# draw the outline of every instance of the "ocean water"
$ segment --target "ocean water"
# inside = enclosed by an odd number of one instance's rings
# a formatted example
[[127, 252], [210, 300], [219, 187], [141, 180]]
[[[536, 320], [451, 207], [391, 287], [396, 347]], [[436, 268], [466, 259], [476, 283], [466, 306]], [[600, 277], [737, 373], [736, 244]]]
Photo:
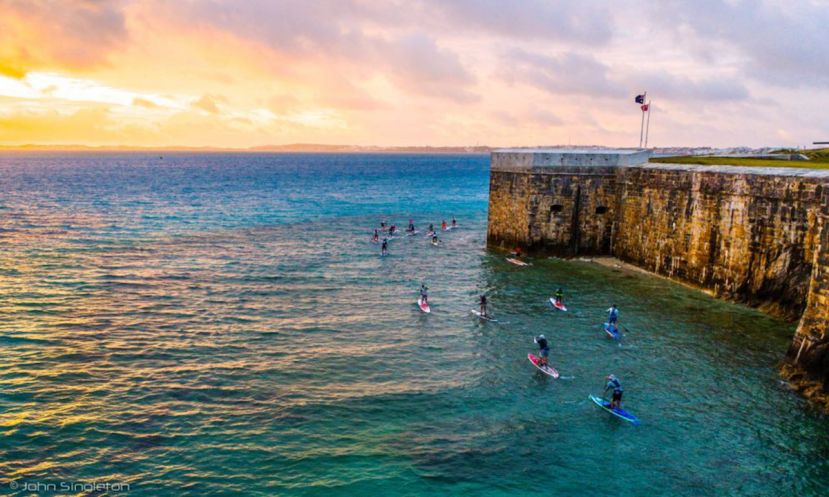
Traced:
[[[488, 156], [429, 155], [81, 154], [9, 153], [0, 156], [0, 495], [59, 495], [67, 485], [110, 484], [106, 495], [261, 495], [316, 496], [557, 495], [822, 496], [829, 486], [829, 421], [787, 388], [775, 370], [795, 326], [656, 277], [588, 262], [538, 258], [522, 269], [485, 247]], [[420, 229], [454, 216], [461, 227], [441, 235], [443, 246], [433, 248], [423, 236], [395, 238], [385, 259], [368, 238], [382, 219], [404, 226], [410, 217]], [[639, 427], [611, 417], [588, 400], [612, 371], [625, 386], [625, 408], [642, 418]], [[556, 381], [539, 373], [526, 359], [537, 333], [545, 333], [552, 345], [551, 361], [564, 377]], [[606, 339], [599, 328], [610, 303], [618, 303], [625, 335], [619, 343]], [[482, 290], [487, 292], [497, 323], [479, 321], [469, 314]], [[429, 284], [433, 314], [423, 315], [414, 304], [421, 281]], [[545, 301], [561, 285], [571, 311], [554, 313]]]

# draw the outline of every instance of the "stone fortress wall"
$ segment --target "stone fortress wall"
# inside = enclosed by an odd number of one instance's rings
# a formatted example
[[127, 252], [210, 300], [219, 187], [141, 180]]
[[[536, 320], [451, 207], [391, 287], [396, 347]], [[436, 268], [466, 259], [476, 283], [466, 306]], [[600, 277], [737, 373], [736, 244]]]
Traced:
[[718, 297], [751, 305], [800, 322], [782, 370], [797, 388], [829, 405], [829, 336], [829, 228], [823, 229], [829, 208], [829, 171], [807, 169], [647, 164], [647, 150], [560, 150], [515, 149], [492, 152], [491, 166], [488, 235], [489, 246], [505, 248], [520, 246], [530, 252], [567, 256], [603, 255], [617, 258], [650, 271], [709, 290]]

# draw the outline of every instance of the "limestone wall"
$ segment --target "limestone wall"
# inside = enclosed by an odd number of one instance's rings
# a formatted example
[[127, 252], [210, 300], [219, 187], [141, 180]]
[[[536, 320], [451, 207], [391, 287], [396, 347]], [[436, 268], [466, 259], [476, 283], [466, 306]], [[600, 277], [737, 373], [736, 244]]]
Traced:
[[615, 235], [613, 255], [654, 272], [701, 286], [722, 297], [766, 308], [778, 314], [793, 318], [799, 317], [805, 308], [815, 250], [818, 242], [817, 219], [820, 213], [823, 177], [771, 174], [762, 169], [736, 168], [726, 171], [698, 166], [674, 166], [652, 165], [625, 169], [620, 172], [620, 228]]
[[615, 223], [617, 204], [615, 184], [616, 180], [615, 171], [609, 168], [569, 167], [566, 171], [539, 168], [525, 171], [492, 171], [490, 182], [490, 200], [488, 238], [490, 244], [508, 248], [519, 245], [530, 251], [541, 251], [572, 256], [580, 254], [605, 254], [610, 252], [612, 231]]

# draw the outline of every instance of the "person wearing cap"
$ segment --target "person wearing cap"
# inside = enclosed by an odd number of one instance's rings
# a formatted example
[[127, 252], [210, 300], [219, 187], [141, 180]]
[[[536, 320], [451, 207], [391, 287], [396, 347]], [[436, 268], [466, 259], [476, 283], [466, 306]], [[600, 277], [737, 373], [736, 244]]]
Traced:
[[539, 346], [540, 352], [540, 357], [539, 361], [538, 366], [543, 367], [548, 366], [548, 360], [550, 349], [547, 341], [544, 335], [541, 334], [534, 338], [534, 342]]
[[618, 322], [619, 311], [615, 303], [607, 310], [608, 314], [608, 325], [612, 325]]
[[621, 401], [623, 393], [623, 389], [620, 382], [617, 377], [613, 374], [609, 374], [606, 378], [607, 384], [604, 392], [605, 396], [609, 390], [612, 390], [612, 398], [610, 402], [610, 409], [621, 408]]

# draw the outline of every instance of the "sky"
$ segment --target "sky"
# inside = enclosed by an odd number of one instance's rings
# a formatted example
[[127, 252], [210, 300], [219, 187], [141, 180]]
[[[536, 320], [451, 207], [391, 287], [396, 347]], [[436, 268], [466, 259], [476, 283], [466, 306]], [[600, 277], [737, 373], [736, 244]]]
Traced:
[[556, 144], [638, 146], [641, 112], [633, 97], [646, 90], [652, 103], [649, 146], [801, 146], [829, 138], [829, 0], [767, 1], [713, 0], [674, 1], [456, 0], [0, 0], [0, 145], [39, 144], [156, 147], [187, 146], [243, 147], [300, 143], [394, 146], [527, 146]]

